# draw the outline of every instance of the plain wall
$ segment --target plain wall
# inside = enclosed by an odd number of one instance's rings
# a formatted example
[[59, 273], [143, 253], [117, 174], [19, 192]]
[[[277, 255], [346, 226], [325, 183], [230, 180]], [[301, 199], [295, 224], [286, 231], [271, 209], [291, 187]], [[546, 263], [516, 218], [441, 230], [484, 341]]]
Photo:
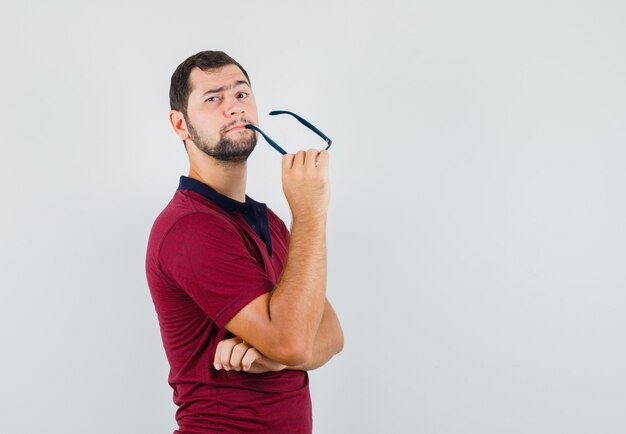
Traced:
[[[508, 433], [626, 433], [626, 271], [626, 206], [624, 198], [626, 146], [626, 7], [623, 1], [475, 1], [295, 2], [281, 1], [197, 2], [3, 2], [0, 24], [1, 73], [0, 242], [0, 387], [0, 433], [171, 433], [176, 426], [166, 358], [144, 272], [145, 247], [152, 221], [173, 195], [180, 176], [188, 172], [186, 153], [168, 122], [170, 77], [179, 62], [205, 49], [225, 50], [250, 72], [263, 128], [290, 152], [324, 145], [292, 119], [268, 117], [270, 109], [288, 109], [303, 115], [331, 137], [331, 202], [328, 231], [328, 293], [345, 328], [345, 350], [326, 366], [310, 374], [316, 433]], [[280, 155], [261, 139], [249, 161], [247, 194], [267, 204], [290, 226], [290, 212], [280, 184]]]

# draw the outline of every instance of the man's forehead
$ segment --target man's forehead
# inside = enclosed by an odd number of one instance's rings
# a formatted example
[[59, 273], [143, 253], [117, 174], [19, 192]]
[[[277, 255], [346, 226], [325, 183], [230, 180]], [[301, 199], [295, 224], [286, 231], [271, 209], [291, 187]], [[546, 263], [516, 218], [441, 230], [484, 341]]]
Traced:
[[249, 84], [247, 79], [239, 67], [235, 65], [227, 65], [218, 69], [214, 69], [205, 71], [197, 67], [192, 70], [190, 74], [190, 82], [191, 92], [204, 92], [209, 89], [220, 87], [225, 85], [229, 85], [237, 81], [244, 81]]

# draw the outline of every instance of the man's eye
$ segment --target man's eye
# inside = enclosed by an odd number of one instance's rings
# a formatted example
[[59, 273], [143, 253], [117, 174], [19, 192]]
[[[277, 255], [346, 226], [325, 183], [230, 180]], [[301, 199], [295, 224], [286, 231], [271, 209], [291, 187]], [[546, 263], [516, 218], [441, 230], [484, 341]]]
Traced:
[[246, 98], [250, 95], [246, 92], [240, 92], [239, 95], [240, 98]]
[[206, 102], [207, 101], [211, 101], [209, 102], [218, 101], [216, 100], [220, 97], [214, 96], [207, 98]]

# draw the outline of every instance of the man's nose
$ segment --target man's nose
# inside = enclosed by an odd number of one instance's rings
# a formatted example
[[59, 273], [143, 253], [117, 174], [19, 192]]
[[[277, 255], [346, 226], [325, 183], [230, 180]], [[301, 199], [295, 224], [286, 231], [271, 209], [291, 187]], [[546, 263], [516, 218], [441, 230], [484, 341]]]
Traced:
[[245, 113], [245, 107], [243, 103], [237, 98], [236, 97], [227, 107], [226, 113], [228, 116], [232, 116], [239, 115]]

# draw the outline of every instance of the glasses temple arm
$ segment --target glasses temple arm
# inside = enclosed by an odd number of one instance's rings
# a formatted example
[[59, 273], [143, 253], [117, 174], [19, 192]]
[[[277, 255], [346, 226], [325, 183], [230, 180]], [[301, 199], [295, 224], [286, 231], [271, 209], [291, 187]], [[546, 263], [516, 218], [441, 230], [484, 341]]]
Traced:
[[332, 140], [323, 133], [313, 125], [298, 115], [292, 112], [284, 110], [276, 110], [269, 113], [270, 115], [285, 114], [291, 115], [295, 118], [302, 124], [314, 132], [324, 140], [326, 141], [328, 145], [326, 149], [328, 149], [332, 143]]
[[283, 155], [285, 155], [286, 151], [282, 148], [268, 136], [260, 129], [257, 127], [251, 124], [246, 124], [245, 128], [254, 130], [255, 131], [259, 132], [270, 145]]

